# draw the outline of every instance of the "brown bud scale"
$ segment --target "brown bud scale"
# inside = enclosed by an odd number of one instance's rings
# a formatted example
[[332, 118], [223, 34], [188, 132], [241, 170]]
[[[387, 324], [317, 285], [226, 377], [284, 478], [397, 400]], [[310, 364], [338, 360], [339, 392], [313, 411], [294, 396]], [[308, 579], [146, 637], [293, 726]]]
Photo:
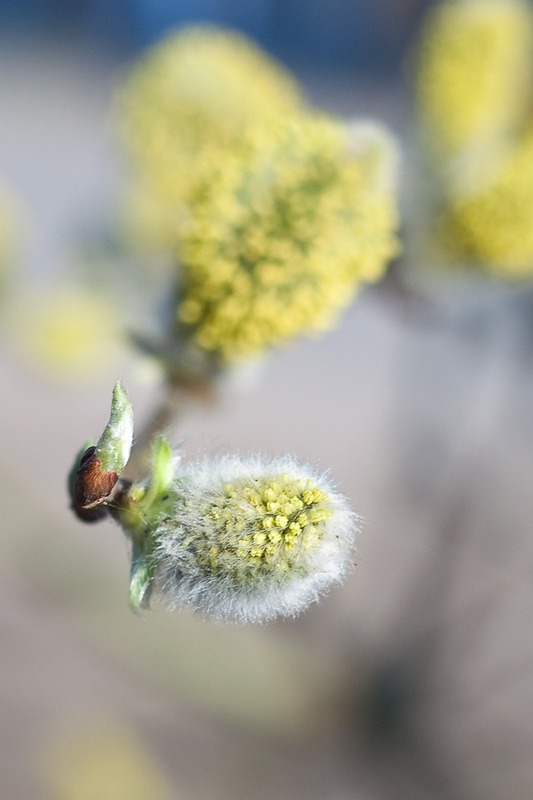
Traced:
[[95, 508], [110, 500], [114, 489], [119, 479], [119, 475], [114, 471], [106, 471], [102, 469], [101, 462], [96, 455], [96, 447], [89, 447], [81, 458], [74, 488], [74, 504], [77, 509], [85, 511]]

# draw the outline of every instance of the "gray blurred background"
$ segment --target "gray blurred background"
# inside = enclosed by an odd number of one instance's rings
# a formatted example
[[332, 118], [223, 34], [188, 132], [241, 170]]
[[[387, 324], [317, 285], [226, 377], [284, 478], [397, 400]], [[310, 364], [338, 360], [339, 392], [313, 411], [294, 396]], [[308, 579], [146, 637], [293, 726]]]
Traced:
[[[392, 280], [362, 292], [337, 329], [318, 341], [297, 343], [272, 356], [254, 382], [229, 391], [218, 408], [193, 408], [173, 434], [189, 454], [232, 451], [292, 454], [330, 472], [365, 520], [354, 575], [299, 619], [261, 626], [219, 626], [184, 612], [173, 616], [157, 610], [137, 619], [127, 608], [128, 550], [113, 523], [85, 526], [70, 515], [64, 476], [80, 444], [105, 425], [112, 383], [119, 374], [128, 388], [139, 421], [146, 417], [155, 393], [145, 366], [126, 346], [110, 357], [101, 343], [101, 367], [74, 376], [53, 374], [25, 344], [37, 308], [47, 303], [47, 286], [83, 272], [96, 291], [106, 293], [106, 258], [95, 243], [112, 214], [122, 168], [108, 108], [118, 77], [141, 48], [171, 24], [195, 17], [187, 3], [24, 2], [0, 4], [0, 173], [19, 197], [22, 241], [2, 309], [0, 352], [0, 798], [7, 800], [164, 800], [282, 800], [530, 800], [533, 780], [532, 570], [533, 374], [533, 290], [446, 276], [403, 293]], [[410, 101], [400, 67], [424, 4], [420, 2], [264, 2], [253, 4], [199, 2], [196, 17], [238, 25], [296, 70], [312, 100], [329, 111], [383, 120], [408, 145], [411, 136]], [[124, 313], [140, 320], [154, 309], [133, 307], [124, 288]]]

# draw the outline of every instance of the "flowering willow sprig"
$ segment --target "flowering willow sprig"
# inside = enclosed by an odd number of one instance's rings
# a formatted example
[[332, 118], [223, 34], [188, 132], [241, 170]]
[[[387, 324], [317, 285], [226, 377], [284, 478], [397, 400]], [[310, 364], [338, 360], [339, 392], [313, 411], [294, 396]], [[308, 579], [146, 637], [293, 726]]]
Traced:
[[[119, 103], [125, 143], [141, 188], [142, 206], [156, 226], [150, 234], [179, 261], [175, 318], [162, 343], [150, 343], [141, 334], [137, 341], [161, 361], [170, 386], [203, 392], [238, 362], [256, 358], [299, 335], [317, 334], [333, 327], [361, 284], [378, 280], [397, 251], [396, 146], [391, 136], [378, 126], [366, 123], [342, 123], [305, 108], [296, 84], [279, 65], [238, 34], [199, 26], [173, 35], [154, 47], [136, 67], [123, 87]], [[142, 236], [145, 229], [133, 213], [134, 228]]]
[[182, 467], [165, 438], [158, 435], [153, 444], [150, 476], [133, 484], [115, 473], [131, 446], [131, 407], [118, 383], [114, 392], [110, 422], [96, 447], [86, 451], [77, 469], [73, 496], [75, 507], [85, 510], [101, 506], [109, 510], [133, 544], [130, 583], [130, 604], [135, 611], [147, 607], [151, 597], [155, 595], [172, 609], [187, 606], [221, 620], [247, 622], [268, 621], [280, 615], [295, 615], [345, 575], [354, 558], [357, 519], [348, 504], [327, 479], [288, 457], [270, 460], [229, 456]]

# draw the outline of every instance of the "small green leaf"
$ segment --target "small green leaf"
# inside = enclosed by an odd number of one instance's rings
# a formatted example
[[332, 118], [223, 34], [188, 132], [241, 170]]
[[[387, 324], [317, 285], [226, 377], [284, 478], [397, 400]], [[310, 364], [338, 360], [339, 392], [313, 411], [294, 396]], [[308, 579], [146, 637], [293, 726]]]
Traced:
[[154, 575], [154, 566], [148, 552], [146, 552], [143, 545], [137, 545], [134, 543], [133, 548], [131, 569], [130, 573], [129, 602], [130, 607], [135, 613], [139, 613], [143, 609], [148, 608], [152, 587]]
[[159, 435], [155, 439], [152, 445], [152, 474], [149, 488], [142, 502], [144, 512], [148, 513], [150, 508], [155, 501], [167, 492], [172, 485], [174, 477], [174, 463], [171, 446], [163, 435]]

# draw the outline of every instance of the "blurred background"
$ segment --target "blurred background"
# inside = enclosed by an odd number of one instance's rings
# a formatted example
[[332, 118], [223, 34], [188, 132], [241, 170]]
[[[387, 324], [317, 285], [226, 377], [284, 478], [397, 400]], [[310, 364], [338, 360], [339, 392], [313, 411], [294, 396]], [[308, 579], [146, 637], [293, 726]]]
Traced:
[[201, 19], [229, 25], [247, 33], [293, 71], [314, 104], [339, 115], [377, 118], [393, 131], [407, 151], [402, 172], [402, 198], [410, 197], [409, 149], [413, 138], [412, 102], [404, 64], [428, 3], [417, 0], [256, 0], [115, 0], [5, 0], [0, 3], [0, 172], [10, 197], [12, 257], [2, 280], [0, 362], [0, 595], [0, 796], [9, 800], [205, 800], [211, 799], [405, 800], [525, 800], [531, 798], [533, 558], [531, 477], [533, 466], [533, 291], [528, 283], [508, 285], [475, 273], [409, 279], [407, 287], [393, 277], [361, 292], [337, 329], [317, 341], [298, 342], [270, 356], [259, 379], [229, 391], [217, 408], [192, 408], [173, 434], [189, 455], [235, 450], [275, 455], [287, 452], [330, 472], [365, 520], [356, 569], [347, 582], [298, 619], [261, 626], [221, 626], [184, 612], [173, 616], [159, 609], [139, 619], [127, 607], [128, 547], [115, 524], [83, 525], [69, 511], [65, 476], [81, 443], [104, 428], [113, 380], [122, 376], [139, 421], [147, 415], [154, 399], [153, 366], [135, 354], [119, 331], [150, 322], [158, 302], [157, 265], [140, 295], [124, 278], [123, 257], [108, 236], [123, 168], [110, 108], [117, 82], [138, 54], [170, 28]]
[[270, 51], [291, 60], [298, 59], [307, 64], [328, 64], [337, 69], [341, 66], [360, 69], [391, 70], [398, 66], [406, 42], [416, 21], [426, 7], [431, 4], [429, 0], [379, 0], [373, 3], [368, 0], [334, 0], [326, 6], [321, 0], [257, 0], [250, 4], [237, 0], [124, 0], [108, 3], [102, 0], [23, 0], [3, 0], [0, 9], [2, 23], [13, 30], [51, 30], [83, 38], [93, 47], [99, 44], [115, 54], [118, 48], [133, 50], [156, 41], [169, 28], [200, 21], [207, 21], [238, 29], [248, 34]]

